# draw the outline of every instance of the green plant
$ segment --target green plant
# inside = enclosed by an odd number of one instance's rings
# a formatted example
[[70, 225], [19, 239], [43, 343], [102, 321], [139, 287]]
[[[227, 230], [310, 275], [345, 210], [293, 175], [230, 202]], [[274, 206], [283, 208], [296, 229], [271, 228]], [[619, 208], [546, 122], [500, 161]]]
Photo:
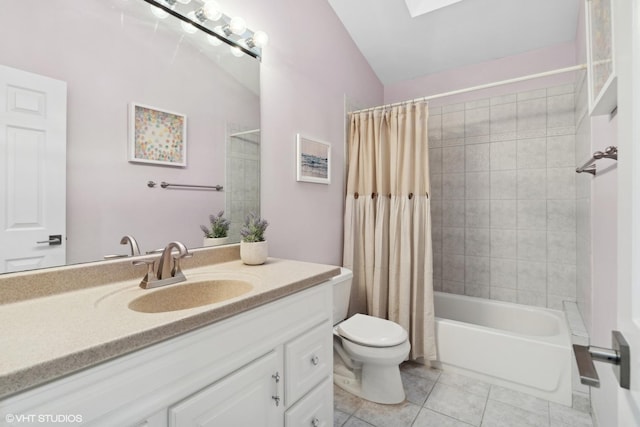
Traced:
[[264, 241], [264, 233], [268, 225], [267, 221], [259, 218], [261, 217], [253, 212], [246, 216], [245, 222], [240, 231], [240, 233], [244, 242], [259, 242]]
[[210, 226], [201, 225], [200, 227], [204, 234], [206, 238], [220, 238], [227, 237], [230, 224], [230, 221], [223, 217], [225, 211], [220, 211], [217, 215], [209, 214]]

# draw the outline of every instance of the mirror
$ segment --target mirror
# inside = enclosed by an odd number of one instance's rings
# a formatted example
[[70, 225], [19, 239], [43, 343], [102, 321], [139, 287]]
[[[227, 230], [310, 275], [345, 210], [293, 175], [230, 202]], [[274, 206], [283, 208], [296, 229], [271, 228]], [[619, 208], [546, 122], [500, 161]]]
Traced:
[[[160, 19], [151, 13], [151, 6], [142, 0], [0, 0], [3, 12], [0, 16], [0, 25], [13, 41], [0, 44], [0, 64], [9, 67], [66, 83], [66, 162], [66, 190], [52, 196], [66, 209], [66, 231], [44, 231], [35, 220], [21, 227], [35, 232], [29, 246], [54, 234], [62, 234], [63, 263], [70, 264], [100, 260], [108, 255], [130, 254], [130, 248], [120, 245], [121, 236], [131, 235], [136, 238], [143, 253], [164, 247], [169, 241], [178, 240], [191, 248], [203, 246], [203, 234], [199, 225], [208, 225], [208, 216], [225, 209], [225, 217], [231, 220], [230, 243], [239, 242], [239, 226], [248, 211], [259, 211], [260, 114], [259, 61], [245, 54], [240, 57], [233, 56], [227, 44], [212, 46], [203, 32], [185, 33], [175, 17]], [[148, 106], [153, 110], [176, 113], [186, 118], [186, 166], [132, 162], [129, 153], [129, 110], [132, 103]], [[17, 245], [7, 245], [7, 239], [0, 239], [1, 250], [13, 256], [12, 264], [0, 258], [0, 272], [51, 266], [37, 261], [52, 245], [35, 246], [36, 256], [21, 259], [13, 254]], [[24, 193], [12, 190], [9, 179], [0, 182], [6, 195], [0, 206], [4, 210], [23, 199]], [[162, 181], [175, 184], [223, 186], [224, 190], [178, 187], [161, 188]], [[47, 181], [38, 177], [33, 180], [35, 188], [47, 188]], [[3, 168], [8, 168], [13, 160], [8, 154], [0, 158]], [[35, 200], [34, 205], [46, 220], [47, 210]], [[9, 127], [0, 114], [0, 134]], [[0, 152], [11, 143], [0, 138]], [[5, 218], [4, 229], [13, 225]], [[16, 98], [26, 106], [30, 101]], [[149, 180], [159, 184], [149, 188]]]

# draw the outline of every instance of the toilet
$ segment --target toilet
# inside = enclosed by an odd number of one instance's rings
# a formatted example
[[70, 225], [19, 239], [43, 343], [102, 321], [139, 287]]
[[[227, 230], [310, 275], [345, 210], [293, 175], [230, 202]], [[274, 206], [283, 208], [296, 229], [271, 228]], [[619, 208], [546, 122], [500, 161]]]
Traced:
[[350, 270], [343, 268], [341, 274], [331, 279], [333, 283], [334, 367], [334, 383], [339, 387], [361, 398], [378, 403], [393, 404], [402, 402], [405, 398], [399, 366], [407, 357], [411, 348], [406, 330], [392, 321], [361, 314], [356, 314], [345, 320], [347, 316], [353, 274]]

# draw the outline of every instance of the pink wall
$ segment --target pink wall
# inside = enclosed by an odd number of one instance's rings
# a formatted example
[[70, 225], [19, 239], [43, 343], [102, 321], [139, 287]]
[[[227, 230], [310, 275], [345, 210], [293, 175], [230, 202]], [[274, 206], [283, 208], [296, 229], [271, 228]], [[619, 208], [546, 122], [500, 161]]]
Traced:
[[[385, 86], [385, 103], [392, 103], [470, 87], [576, 65], [576, 47], [573, 42], [569, 42], [547, 48], [535, 50], [520, 54], [429, 75], [415, 79]], [[515, 92], [559, 85], [575, 81], [575, 73], [567, 73], [554, 76], [481, 90], [434, 100], [430, 102], [431, 106], [463, 102], [511, 93]]]
[[[368, 106], [383, 104], [383, 87], [326, 1], [306, 0], [293, 1], [279, 0], [263, 1], [253, 0], [219, 1], [227, 14], [241, 14], [247, 21], [250, 28], [266, 30], [271, 40], [265, 49], [261, 69], [262, 160], [261, 193], [262, 214], [271, 224], [266, 233], [272, 256], [333, 264], [342, 264], [344, 167], [344, 95]], [[296, 182], [295, 159], [296, 133], [300, 133], [332, 144], [332, 172], [330, 185]]]

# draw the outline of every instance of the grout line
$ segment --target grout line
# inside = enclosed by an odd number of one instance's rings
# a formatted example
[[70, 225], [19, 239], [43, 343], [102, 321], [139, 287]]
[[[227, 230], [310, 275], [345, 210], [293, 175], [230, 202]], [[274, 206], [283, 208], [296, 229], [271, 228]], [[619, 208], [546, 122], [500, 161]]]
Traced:
[[490, 394], [491, 394], [492, 385], [489, 386], [489, 391], [487, 394], [484, 406], [482, 415], [480, 419], [480, 426], [481, 426], [484, 420], [484, 416], [485, 416], [488, 403]]

